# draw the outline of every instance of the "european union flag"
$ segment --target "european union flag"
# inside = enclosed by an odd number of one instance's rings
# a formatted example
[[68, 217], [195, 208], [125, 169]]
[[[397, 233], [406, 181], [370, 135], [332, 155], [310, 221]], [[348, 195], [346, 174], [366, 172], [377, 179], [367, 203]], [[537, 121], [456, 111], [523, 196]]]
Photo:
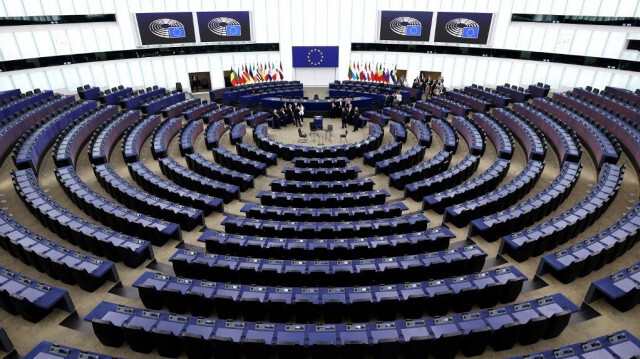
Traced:
[[241, 36], [242, 32], [241, 29], [241, 25], [227, 25], [226, 28], [226, 36]]
[[477, 27], [465, 27], [464, 29], [463, 27], [462, 38], [474, 38], [474, 39], [478, 38], [479, 32], [479, 28]]
[[293, 67], [338, 67], [339, 59], [339, 46], [294, 46], [292, 49], [292, 57]]
[[185, 30], [185, 28], [183, 27], [170, 27], [168, 28], [169, 32], [169, 37], [172, 38], [182, 38], [186, 37]]
[[421, 25], [407, 25], [406, 28], [406, 36], [420, 36], [422, 27]]

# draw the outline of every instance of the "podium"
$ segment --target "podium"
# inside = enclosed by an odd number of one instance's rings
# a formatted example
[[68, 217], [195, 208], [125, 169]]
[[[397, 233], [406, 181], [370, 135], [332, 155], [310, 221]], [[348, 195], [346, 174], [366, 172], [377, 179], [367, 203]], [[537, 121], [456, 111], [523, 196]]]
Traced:
[[315, 128], [318, 130], [323, 130], [323, 116], [314, 116], [313, 119]]

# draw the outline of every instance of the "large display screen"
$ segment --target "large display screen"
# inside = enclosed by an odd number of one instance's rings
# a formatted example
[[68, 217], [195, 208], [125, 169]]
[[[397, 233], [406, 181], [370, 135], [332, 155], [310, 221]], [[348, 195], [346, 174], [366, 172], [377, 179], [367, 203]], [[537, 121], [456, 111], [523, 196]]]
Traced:
[[435, 29], [435, 42], [459, 43], [476, 44], [487, 44], [491, 26], [493, 13], [470, 13], [448, 12], [438, 12]]
[[198, 28], [201, 42], [224, 42], [251, 41], [252, 38], [251, 31], [250, 11], [219, 11], [217, 12], [197, 12]]
[[381, 11], [380, 19], [379, 38], [382, 41], [418, 41], [425, 42], [429, 41], [433, 12], [409, 11]]
[[173, 12], [169, 13], [135, 13], [141, 44], [144, 45], [174, 44], [187, 43], [195, 43], [195, 32], [193, 20], [193, 16], [191, 12]]

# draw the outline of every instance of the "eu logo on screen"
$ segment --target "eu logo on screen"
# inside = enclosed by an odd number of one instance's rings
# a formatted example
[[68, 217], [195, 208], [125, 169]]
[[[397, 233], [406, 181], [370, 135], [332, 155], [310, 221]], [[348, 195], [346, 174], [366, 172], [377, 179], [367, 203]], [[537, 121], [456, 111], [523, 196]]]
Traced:
[[420, 36], [421, 34], [422, 26], [418, 25], [407, 25], [406, 28], [406, 36]]
[[479, 34], [479, 28], [477, 27], [465, 27], [464, 29], [463, 27], [462, 38], [470, 38], [477, 39]]
[[169, 38], [182, 38], [186, 37], [185, 30], [185, 28], [183, 27], [170, 27], [168, 28], [169, 32]]
[[241, 25], [227, 25], [226, 28], [226, 36], [241, 36], [242, 32], [241, 31]]

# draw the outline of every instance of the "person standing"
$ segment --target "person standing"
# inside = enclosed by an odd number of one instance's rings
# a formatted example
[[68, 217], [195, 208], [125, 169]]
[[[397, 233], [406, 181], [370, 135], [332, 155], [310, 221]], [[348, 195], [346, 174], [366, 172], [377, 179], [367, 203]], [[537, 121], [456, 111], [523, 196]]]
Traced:
[[280, 112], [279, 117], [280, 126], [286, 127], [286, 122], [287, 116], [286, 109], [283, 107]]
[[303, 126], [304, 112], [304, 107], [302, 103], [299, 104], [300, 120], [300, 124], [301, 128]]
[[194, 92], [196, 92], [198, 91], [198, 87], [199, 81], [198, 77], [195, 73], [194, 76], [192, 78], [192, 84], [191, 86]]
[[274, 108], [272, 115], [272, 122], [273, 128], [278, 129], [280, 126], [280, 115], [279, 115], [277, 110], [275, 109]]
[[348, 114], [347, 109], [343, 107], [342, 110], [341, 117], [341, 121], [342, 125], [341, 128], [343, 129], [347, 128]]
[[358, 107], [355, 107], [353, 112], [352, 115], [352, 120], [354, 128], [353, 131], [354, 132], [358, 131], [358, 130], [360, 123], [360, 115]]
[[292, 108], [293, 114], [294, 123], [296, 127], [301, 127], [301, 123], [300, 112], [299, 104], [296, 102], [295, 102]]

